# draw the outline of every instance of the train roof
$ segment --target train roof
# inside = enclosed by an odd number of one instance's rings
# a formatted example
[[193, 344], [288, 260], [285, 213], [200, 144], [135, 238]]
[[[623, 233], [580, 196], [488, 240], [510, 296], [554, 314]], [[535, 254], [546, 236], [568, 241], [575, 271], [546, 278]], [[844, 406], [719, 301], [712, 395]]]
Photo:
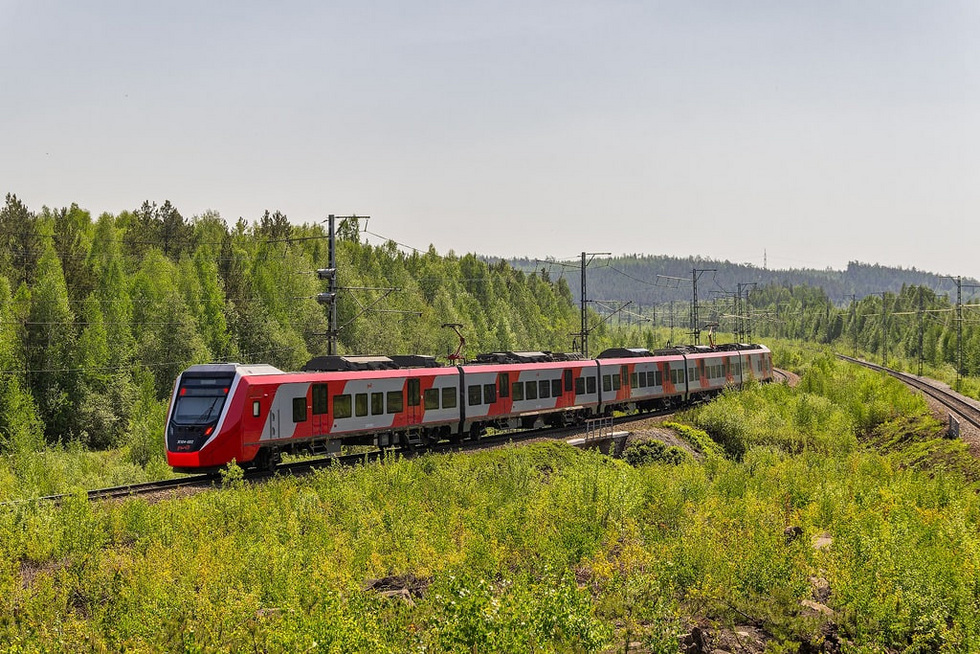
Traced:
[[469, 362], [465, 365], [500, 364], [527, 363], [545, 363], [575, 361], [585, 360], [581, 354], [575, 353], [566, 353], [545, 351], [541, 352], [520, 352], [509, 351], [478, 354], [474, 360]]
[[599, 359], [623, 358], [644, 357], [648, 357], [653, 356], [649, 349], [643, 348], [609, 348], [600, 353], [596, 358]]
[[302, 372], [325, 372], [404, 369], [409, 368], [437, 368], [442, 366], [436, 361], [435, 357], [424, 355], [359, 356], [340, 355], [327, 355], [313, 358], [302, 367]]
[[219, 363], [199, 364], [190, 366], [183, 374], [191, 373], [194, 374], [230, 374], [253, 375], [264, 375], [283, 374], [283, 371], [270, 365], [264, 364], [244, 364], [232, 362], [225, 363]]

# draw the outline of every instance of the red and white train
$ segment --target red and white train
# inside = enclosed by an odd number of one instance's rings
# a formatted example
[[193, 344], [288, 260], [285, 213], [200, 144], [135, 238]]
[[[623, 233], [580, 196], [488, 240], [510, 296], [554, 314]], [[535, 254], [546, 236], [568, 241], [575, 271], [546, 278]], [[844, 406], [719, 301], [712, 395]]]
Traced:
[[480, 354], [474, 362], [456, 366], [439, 366], [432, 357], [317, 357], [300, 372], [287, 373], [267, 365], [224, 363], [192, 366], [176, 379], [166, 426], [167, 464], [181, 472], [214, 470], [232, 461], [271, 469], [282, 452], [301, 450], [338, 452], [341, 445], [424, 446], [446, 439], [477, 438], [489, 428], [511, 429], [577, 423], [616, 411], [648, 411], [693, 402], [752, 379], [766, 382], [772, 378], [771, 352], [763, 345], [730, 344], [715, 347], [685, 346], [651, 352], [645, 349], [612, 349], [591, 360], [571, 354], [533, 352]]

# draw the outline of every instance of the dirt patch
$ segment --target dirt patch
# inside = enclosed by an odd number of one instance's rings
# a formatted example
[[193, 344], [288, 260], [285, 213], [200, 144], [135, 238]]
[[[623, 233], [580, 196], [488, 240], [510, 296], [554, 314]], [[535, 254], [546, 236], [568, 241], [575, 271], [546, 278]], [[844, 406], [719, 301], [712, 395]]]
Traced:
[[363, 590], [377, 592], [380, 596], [396, 599], [400, 599], [413, 606], [414, 600], [423, 597], [431, 582], [431, 578], [419, 578], [410, 573], [405, 575], [392, 575], [377, 579], [370, 579], [365, 582]]
[[800, 381], [800, 376], [790, 371], [783, 369], [774, 369], [778, 376], [782, 377], [781, 381], [791, 387], [796, 387]]
[[27, 590], [32, 587], [39, 576], [52, 576], [60, 570], [66, 567], [66, 561], [61, 561], [53, 560], [38, 562], [27, 560], [21, 560], [19, 568], [19, 575], [22, 588]]

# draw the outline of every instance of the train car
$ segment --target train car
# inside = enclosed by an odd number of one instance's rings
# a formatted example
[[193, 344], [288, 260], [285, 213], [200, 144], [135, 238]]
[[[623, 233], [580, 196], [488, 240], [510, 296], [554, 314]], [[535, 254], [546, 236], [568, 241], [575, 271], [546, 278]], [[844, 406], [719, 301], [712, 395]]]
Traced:
[[284, 372], [271, 366], [224, 363], [192, 366], [177, 378], [171, 399], [165, 437], [168, 464], [178, 471], [216, 470], [231, 461], [266, 468], [274, 467], [283, 451], [338, 452], [341, 445], [426, 446], [445, 439], [476, 438], [489, 428], [512, 429], [580, 423], [595, 415], [660, 409], [704, 398], [751, 380], [772, 380], [772, 354], [765, 346], [736, 344], [714, 348], [684, 346], [665, 350], [609, 349], [596, 359], [544, 352], [501, 352], [478, 356], [475, 361], [459, 366], [439, 366], [432, 357], [414, 356], [371, 357], [317, 357], [298, 372]]
[[582, 420], [594, 414], [599, 400], [595, 362], [574, 355], [539, 352], [500, 352], [477, 356], [477, 361], [460, 367], [466, 403], [463, 431], [475, 437], [489, 426], [504, 429], [529, 428], [536, 426], [566, 424]]
[[165, 438], [168, 464], [180, 472], [223, 466], [233, 459], [244, 460], [241, 445], [245, 415], [245, 400], [250, 384], [263, 377], [277, 378], [283, 375], [282, 371], [268, 365], [244, 365], [230, 363], [220, 364], [194, 365], [179, 375], [175, 383], [169, 407]]
[[755, 344], [739, 344], [739, 352], [742, 362], [742, 384], [751, 380], [763, 382], [771, 381], [773, 377], [772, 355], [770, 350], [763, 345]]
[[597, 357], [602, 375], [603, 409], [607, 413], [613, 410], [632, 411], [650, 411], [666, 408], [683, 402], [686, 395], [685, 358], [679, 349], [659, 350], [653, 353], [643, 348], [613, 348], [603, 352]]
[[305, 448], [336, 453], [342, 444], [368, 444], [383, 447], [398, 443], [420, 444], [448, 437], [460, 429], [462, 410], [458, 369], [429, 366], [405, 368], [389, 357], [337, 357], [335, 369], [323, 370], [326, 358], [314, 359], [318, 366], [302, 372], [286, 373], [270, 366], [242, 366], [238, 364], [213, 364], [191, 367], [177, 379], [169, 413], [167, 445], [168, 463], [177, 470], [197, 470], [222, 466], [232, 460], [268, 468], [276, 464], [281, 453]]

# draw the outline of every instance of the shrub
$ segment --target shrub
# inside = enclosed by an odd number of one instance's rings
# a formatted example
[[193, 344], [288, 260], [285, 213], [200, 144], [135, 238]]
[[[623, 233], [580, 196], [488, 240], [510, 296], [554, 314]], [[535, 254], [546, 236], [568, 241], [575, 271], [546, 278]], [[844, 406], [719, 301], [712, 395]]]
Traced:
[[650, 440], [630, 445], [625, 451], [623, 457], [626, 462], [635, 467], [655, 463], [677, 465], [689, 459], [690, 455], [684, 450], [676, 446], [668, 446], [659, 440]]

